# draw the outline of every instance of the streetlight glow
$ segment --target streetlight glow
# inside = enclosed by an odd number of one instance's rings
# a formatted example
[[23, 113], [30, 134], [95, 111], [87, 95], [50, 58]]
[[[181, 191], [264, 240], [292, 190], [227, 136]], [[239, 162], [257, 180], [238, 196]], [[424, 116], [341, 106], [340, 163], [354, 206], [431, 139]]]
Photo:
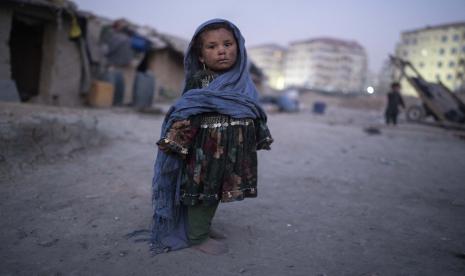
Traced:
[[370, 87], [367, 87], [366, 91], [368, 92], [366, 93], [373, 94], [374, 92], [374, 88], [372, 86], [368, 86]]

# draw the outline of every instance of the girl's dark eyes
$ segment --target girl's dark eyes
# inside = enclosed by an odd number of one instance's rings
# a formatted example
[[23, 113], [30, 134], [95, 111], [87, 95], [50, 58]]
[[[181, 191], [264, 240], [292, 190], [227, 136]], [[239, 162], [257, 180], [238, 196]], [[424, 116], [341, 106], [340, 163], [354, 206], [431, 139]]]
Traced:
[[[206, 48], [209, 49], [213, 49], [217, 46], [215, 45], [207, 45]], [[230, 47], [234, 44], [232, 43], [225, 43], [224, 46], [226, 47]]]

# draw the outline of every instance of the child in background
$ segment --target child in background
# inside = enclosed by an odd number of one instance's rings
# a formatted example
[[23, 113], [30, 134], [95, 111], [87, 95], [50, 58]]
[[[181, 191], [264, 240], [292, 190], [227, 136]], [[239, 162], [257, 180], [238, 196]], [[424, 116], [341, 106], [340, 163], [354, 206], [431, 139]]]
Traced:
[[215, 19], [202, 24], [195, 33], [191, 41], [184, 60], [186, 79], [182, 96], [170, 109], [163, 124], [161, 138], [157, 143], [159, 150], [155, 166], [155, 175], [153, 181], [153, 203], [154, 211], [152, 233], [152, 248], [155, 253], [183, 248], [190, 246], [208, 254], [218, 255], [227, 251], [226, 245], [218, 240], [222, 235], [212, 233], [210, 226], [219, 202], [231, 202], [257, 196], [257, 150], [269, 149], [273, 140], [266, 124], [266, 115], [258, 102], [258, 94], [249, 74], [244, 39], [236, 26], [226, 20]]
[[391, 85], [391, 90], [387, 95], [387, 104], [385, 114], [385, 121], [388, 126], [391, 122], [394, 126], [397, 125], [397, 119], [399, 112], [399, 106], [405, 109], [405, 105], [402, 97], [400, 91], [400, 87], [401, 89], [400, 83], [394, 81]]

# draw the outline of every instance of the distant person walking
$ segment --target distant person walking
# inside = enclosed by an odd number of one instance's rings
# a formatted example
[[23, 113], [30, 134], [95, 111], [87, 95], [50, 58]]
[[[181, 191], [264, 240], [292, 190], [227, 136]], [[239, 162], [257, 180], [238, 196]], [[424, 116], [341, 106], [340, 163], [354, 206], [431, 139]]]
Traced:
[[395, 125], [397, 124], [397, 119], [399, 111], [399, 106], [400, 106], [405, 109], [405, 105], [400, 92], [401, 85], [397, 82], [393, 82], [391, 85], [391, 90], [387, 95], [387, 105], [385, 113], [385, 117], [386, 123], [388, 126], [391, 122], [394, 126]]

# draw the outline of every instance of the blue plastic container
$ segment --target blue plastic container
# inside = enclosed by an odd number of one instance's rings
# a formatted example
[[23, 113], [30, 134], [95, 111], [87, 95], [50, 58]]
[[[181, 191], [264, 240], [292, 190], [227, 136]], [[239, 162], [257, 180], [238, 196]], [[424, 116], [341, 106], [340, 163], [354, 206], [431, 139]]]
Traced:
[[321, 102], [317, 101], [318, 102], [314, 102], [313, 107], [313, 113], [318, 114], [324, 114], [326, 108], [326, 104], [325, 102]]

